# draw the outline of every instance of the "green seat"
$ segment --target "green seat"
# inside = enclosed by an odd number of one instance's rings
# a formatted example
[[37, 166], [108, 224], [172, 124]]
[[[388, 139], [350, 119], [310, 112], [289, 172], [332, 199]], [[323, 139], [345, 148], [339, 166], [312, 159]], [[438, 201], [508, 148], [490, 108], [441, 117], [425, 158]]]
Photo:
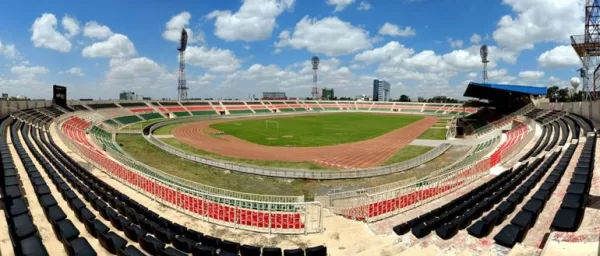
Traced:
[[218, 114], [214, 111], [210, 110], [211, 111], [191, 111], [192, 115], [196, 116], [207, 115], [214, 115]]
[[107, 119], [109, 120], [105, 120], [104, 123], [105, 123], [112, 126], [119, 126], [119, 124], [113, 120], [111, 119]]
[[232, 114], [246, 114], [253, 113], [251, 109], [250, 111], [249, 109], [247, 110], [229, 110], [229, 113]]
[[190, 114], [186, 111], [184, 112], [172, 112], [175, 116], [180, 117], [190, 116]]
[[294, 112], [294, 109], [290, 108], [280, 108], [279, 110], [282, 112]]
[[294, 108], [295, 111], [306, 111], [306, 109], [304, 108]]
[[163, 118], [163, 116], [159, 113], [154, 112], [152, 113], [144, 113], [139, 115], [146, 120], [149, 120]]
[[255, 109], [254, 112], [257, 113], [270, 113], [272, 112], [268, 109]]
[[130, 115], [132, 116], [124, 116], [115, 118], [115, 120], [124, 125], [139, 122], [143, 120], [134, 115]]

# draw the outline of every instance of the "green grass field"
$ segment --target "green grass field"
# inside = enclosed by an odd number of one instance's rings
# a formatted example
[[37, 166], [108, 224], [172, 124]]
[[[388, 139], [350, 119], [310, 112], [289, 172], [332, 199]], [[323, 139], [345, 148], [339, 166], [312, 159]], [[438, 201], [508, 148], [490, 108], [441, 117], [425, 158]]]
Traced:
[[406, 161], [419, 156], [433, 149], [433, 147], [427, 146], [406, 145], [406, 146], [400, 149], [396, 154], [391, 157], [385, 162], [382, 165], [382, 166], [394, 164]]
[[427, 130], [418, 137], [418, 139], [440, 140], [444, 140], [446, 139], [447, 129], [443, 128], [444, 129], [434, 128], [430, 128]]
[[370, 139], [407, 125], [422, 119], [422, 116], [408, 115], [380, 115], [368, 113], [342, 113], [340, 114], [330, 114], [271, 119], [261, 119], [226, 122], [210, 125], [215, 129], [253, 143], [271, 146], [289, 146], [304, 147], [333, 145]]

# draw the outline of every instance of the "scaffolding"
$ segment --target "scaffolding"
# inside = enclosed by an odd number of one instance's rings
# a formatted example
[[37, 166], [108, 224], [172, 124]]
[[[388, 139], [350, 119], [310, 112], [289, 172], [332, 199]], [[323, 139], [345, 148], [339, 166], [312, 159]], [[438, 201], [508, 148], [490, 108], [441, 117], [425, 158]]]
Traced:
[[582, 79], [583, 86], [582, 90], [586, 93], [583, 100], [593, 100], [597, 98], [597, 93], [598, 81], [600, 78], [600, 0], [586, 0], [585, 13], [585, 30], [584, 35], [571, 35], [571, 45], [578, 55], [583, 65], [580, 75]]

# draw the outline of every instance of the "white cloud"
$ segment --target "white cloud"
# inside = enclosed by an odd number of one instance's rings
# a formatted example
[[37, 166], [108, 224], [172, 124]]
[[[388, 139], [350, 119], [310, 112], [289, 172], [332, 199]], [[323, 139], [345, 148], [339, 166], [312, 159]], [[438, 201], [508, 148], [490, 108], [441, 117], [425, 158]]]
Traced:
[[236, 70], [240, 67], [240, 62], [232, 51], [227, 49], [212, 48], [204, 47], [206, 46], [196, 47], [192, 46], [187, 48], [186, 53], [186, 61], [189, 65], [200, 66], [206, 70], [210, 72], [232, 72]]
[[501, 69], [497, 70], [492, 70], [488, 72], [488, 77], [490, 82], [493, 82], [501, 84], [505, 84], [513, 82], [516, 78], [512, 76], [509, 75], [507, 70], [505, 69]]
[[91, 38], [98, 39], [105, 39], [113, 35], [113, 33], [110, 29], [109, 27], [100, 24], [95, 21], [90, 21], [85, 24], [84, 30], [83, 32], [84, 36]]
[[64, 35], [57, 31], [57, 24], [58, 22], [55, 15], [50, 13], [45, 13], [35, 20], [31, 28], [32, 33], [31, 40], [34, 44], [35, 47], [39, 47], [51, 49], [62, 52], [69, 52], [72, 46], [70, 42]]
[[204, 34], [200, 31], [195, 32], [191, 29], [187, 27], [191, 18], [191, 14], [186, 11], [172, 17], [165, 25], [166, 30], [163, 32], [162, 37], [169, 41], [178, 42], [180, 41], [182, 29], [185, 28], [188, 35], [188, 43], [200, 42], [204, 42]]
[[109, 69], [105, 76], [105, 80], [101, 83], [101, 88], [106, 96], [109, 93], [115, 94], [118, 90], [130, 90], [142, 95], [161, 98], [170, 95], [175, 96], [177, 76], [166, 71], [166, 69], [147, 57], [140, 57], [131, 59], [111, 59], [109, 63]]
[[400, 36], [404, 37], [409, 36], [413, 36], [417, 33], [409, 26], [408, 26], [403, 29], [402, 29], [397, 25], [387, 22], [385, 22], [379, 30], [379, 34], [383, 35], [396, 36]]
[[530, 81], [536, 81], [543, 77], [545, 74], [544, 72], [538, 71], [523, 71], [518, 74], [519, 78]]
[[267, 39], [271, 37], [274, 27], [276, 27], [276, 18], [283, 12], [292, 8], [295, 0], [245, 0], [240, 8], [237, 12], [233, 13], [229, 10], [225, 11], [214, 11], [205, 16], [209, 19], [215, 19], [215, 35], [220, 38], [226, 41], [258, 41]]
[[0, 55], [3, 55], [8, 58], [17, 58], [19, 54], [14, 44], [3, 44], [0, 40]]
[[286, 30], [282, 31], [279, 36], [279, 40], [275, 44], [277, 49], [289, 46], [296, 49], [301, 49], [305, 48], [311, 52], [324, 54], [330, 56], [337, 56], [351, 53], [372, 47], [368, 32], [362, 28], [356, 27], [349, 23], [341, 20], [336, 17], [329, 17], [319, 20], [306, 16], [297, 23], [293, 32]]
[[516, 14], [516, 18], [510, 15], [506, 15], [501, 18], [497, 25], [497, 29], [493, 32], [493, 37], [499, 46], [518, 51], [533, 48], [536, 42], [566, 42], [570, 35], [582, 33], [584, 13], [584, 1], [578, 0], [503, 0], [503, 3], [509, 5]]
[[193, 90], [198, 89], [203, 89], [203, 87], [192, 87], [195, 86], [203, 86], [210, 85], [212, 81], [217, 77], [213, 75], [208, 73], [206, 73], [202, 76], [200, 76], [195, 80], [188, 80], [187, 83], [189, 86], [193, 86], [189, 89]]
[[470, 79], [473, 79], [477, 77], [477, 73], [473, 72], [471, 72], [467, 74], [466, 77]]
[[449, 44], [452, 48], [462, 48], [464, 44], [465, 43], [461, 40], [455, 40], [451, 38], [448, 38], [447, 40]]
[[470, 42], [473, 44], [478, 44], [480, 43], [482, 39], [481, 36], [476, 33], [474, 33], [470, 38]]
[[[236, 98], [245, 98], [249, 92], [258, 94], [262, 91], [270, 91], [274, 90], [286, 92], [288, 96], [295, 97], [309, 97], [312, 85], [312, 68], [310, 60], [295, 63], [285, 68], [274, 65], [255, 64], [246, 69], [237, 71], [231, 74], [226, 76], [222, 84], [211, 94]], [[371, 94], [370, 87], [374, 78], [369, 76], [358, 76], [352, 73], [349, 68], [340, 65], [340, 60], [335, 58], [322, 58], [319, 68], [319, 88], [327, 87], [335, 89], [336, 95], [353, 96], [360, 94]]]
[[133, 43], [129, 40], [127, 36], [120, 34], [115, 34], [111, 36], [106, 40], [102, 42], [98, 42], [84, 48], [81, 54], [85, 57], [92, 58], [118, 58], [129, 57], [135, 55], [136, 51]]
[[361, 1], [358, 8], [357, 9], [359, 10], [366, 11], [372, 8], [371, 4], [365, 1]]
[[69, 69], [64, 71], [60, 71], [59, 74], [70, 74], [76, 76], [84, 76], [83, 70], [79, 67], [73, 67]]
[[64, 35], [68, 38], [70, 38], [74, 36], [79, 34], [80, 30], [79, 23], [76, 18], [71, 16], [65, 15], [62, 20], [62, 24], [63, 28], [68, 32]]
[[577, 66], [581, 65], [580, 59], [575, 51], [571, 46], [567, 45], [562, 45], [554, 48], [541, 54], [538, 58], [538, 62], [541, 66], [550, 68], [555, 67], [562, 67]]
[[327, 0], [327, 4], [330, 5], [335, 5], [335, 9], [334, 12], [338, 12], [341, 11], [347, 6], [355, 2], [355, 0]]
[[22, 76], [33, 75], [41, 74], [45, 74], [49, 72], [47, 68], [39, 66], [29, 67], [31, 66], [14, 66], [10, 69], [11, 73]]
[[370, 50], [365, 51], [356, 55], [353, 59], [357, 61], [362, 61], [366, 63], [375, 63], [384, 62], [388, 60], [395, 59], [403, 59], [408, 57], [415, 53], [413, 49], [405, 48], [403, 45], [396, 41], [392, 41], [381, 47]]

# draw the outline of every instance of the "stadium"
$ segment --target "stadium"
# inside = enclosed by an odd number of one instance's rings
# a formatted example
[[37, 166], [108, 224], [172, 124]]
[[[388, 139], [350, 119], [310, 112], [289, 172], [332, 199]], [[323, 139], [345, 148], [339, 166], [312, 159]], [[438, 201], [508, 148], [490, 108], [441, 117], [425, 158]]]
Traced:
[[[93, 255], [293, 256], [490, 255], [598, 255], [600, 251], [600, 203], [599, 156], [600, 103], [596, 89], [600, 76], [600, 0], [587, 0], [585, 36], [570, 36], [571, 45], [559, 49], [574, 50], [584, 67], [571, 81], [572, 89], [518, 83], [488, 82], [487, 67], [498, 65], [488, 59], [488, 46], [480, 43], [482, 38], [471, 39], [481, 58], [483, 82], [474, 82], [470, 73], [460, 90], [461, 100], [419, 98], [415, 103], [405, 93], [396, 101], [391, 101], [390, 88], [416, 88], [374, 79], [372, 99], [363, 94], [353, 100], [333, 99], [334, 89], [326, 87], [319, 96], [317, 72], [321, 58], [315, 56], [301, 65], [312, 78], [311, 98], [288, 98], [280, 91], [265, 92], [263, 99], [189, 99], [185, 57], [189, 34], [195, 53], [206, 50], [224, 56], [231, 52], [204, 46], [203, 34], [187, 29], [190, 14], [184, 11], [167, 23], [163, 38], [178, 44], [179, 75], [158, 75], [177, 79], [177, 99], [131, 98], [118, 100], [73, 99], [71, 93], [83, 88], [66, 83], [42, 90], [50, 100], [34, 100], [2, 94], [0, 101], [0, 216], [0, 255]], [[81, 50], [84, 57], [110, 56], [110, 42], [128, 48], [129, 38], [93, 21], [87, 38], [108, 39]], [[156, 89], [142, 69], [127, 69], [124, 56], [135, 55], [133, 47], [128, 53], [117, 53], [109, 64], [123, 71], [112, 76], [132, 84], [142, 81], [141, 93]], [[44, 36], [60, 37], [55, 16], [46, 13], [33, 24], [31, 40], [57, 48]], [[304, 34], [308, 25], [336, 24], [337, 16], [316, 20], [304, 17], [298, 31], [282, 33], [274, 49], [299, 46], [295, 37]], [[251, 4], [274, 4], [273, 9], [279, 12], [292, 8], [294, 1], [242, 1], [241, 11], [266, 12]], [[409, 64], [403, 52], [374, 51], [355, 54], [354, 60], [383, 57]], [[35, 75], [49, 72], [40, 67], [31, 69], [25, 64], [10, 69], [29, 83], [35, 83]], [[79, 33], [78, 21], [66, 14], [61, 23], [67, 43]], [[225, 11], [215, 11], [203, 17], [223, 26], [226, 16], [245, 17]], [[391, 23], [386, 31], [382, 25], [379, 35], [410, 36], [411, 27], [400, 30]], [[0, 57], [19, 54], [0, 42]], [[538, 58], [561, 64], [574, 61], [548, 57], [549, 53]], [[366, 11], [372, 6], [362, 0], [355, 11]], [[80, 68], [58, 73], [84, 76]], [[18, 80], [7, 80], [0, 72], [0, 87]], [[402, 48], [412, 57], [428, 55]], [[462, 51], [461, 65], [467, 66], [467, 51]], [[522, 72], [521, 78], [541, 75], [534, 72]], [[54, 30], [43, 34], [37, 24]], [[463, 45], [447, 38], [453, 49]], [[230, 44], [231, 34], [219, 34]], [[157, 63], [138, 57], [141, 64]], [[395, 66], [394, 72], [406, 71], [403, 66]], [[249, 74], [236, 72], [226, 78]], [[396, 41], [390, 48], [404, 47]], [[502, 55], [494, 45], [489, 50]], [[334, 13], [346, 7], [336, 5]], [[135, 73], [133, 80], [124, 73]], [[292, 73], [293, 68], [278, 70]]]
[[[567, 243], [593, 234], [598, 211], [587, 206], [598, 190], [594, 173], [599, 102], [551, 103], [545, 98], [546, 88], [470, 83], [464, 95], [489, 100], [490, 106], [470, 107], [458, 104], [320, 101], [98, 101], [88, 102], [66, 101], [66, 87], [54, 86], [54, 101], [3, 101], [1, 108], [12, 112], [2, 119], [3, 197], [6, 224], [16, 255], [34, 255], [45, 248], [49, 254], [91, 255], [94, 251], [124, 255], [216, 255], [386, 255], [442, 254], [455, 255], [466, 253], [548, 251], [550, 256], [558, 240]], [[495, 107], [493, 103], [508, 95], [528, 98]], [[410, 154], [403, 150], [419, 141], [432, 144]], [[443, 130], [442, 139], [427, 133], [432, 130]], [[50, 246], [55, 235], [48, 230], [54, 230], [58, 245]]]

